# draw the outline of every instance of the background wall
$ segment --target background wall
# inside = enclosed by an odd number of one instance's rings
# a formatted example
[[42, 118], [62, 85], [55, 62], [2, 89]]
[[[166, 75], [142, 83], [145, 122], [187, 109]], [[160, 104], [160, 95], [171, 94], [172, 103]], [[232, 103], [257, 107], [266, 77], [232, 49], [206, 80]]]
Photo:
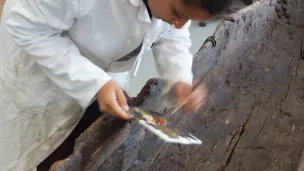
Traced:
[[[130, 82], [130, 88], [128, 92], [130, 96], [136, 96], [144, 85], [145, 85], [146, 81], [150, 79], [151, 78], [157, 77], [157, 72], [155, 68], [155, 63], [153, 57], [152, 52], [148, 52], [143, 58], [143, 60], [136, 77], [131, 77]], [[192, 24], [189, 30], [191, 35], [192, 45], [190, 49], [191, 53], [196, 53], [202, 45], [206, 39], [208, 37], [212, 35], [220, 21], [218, 20], [219, 21], [215, 21], [208, 23], [206, 27], [202, 27], [198, 26], [198, 22], [192, 22]]]

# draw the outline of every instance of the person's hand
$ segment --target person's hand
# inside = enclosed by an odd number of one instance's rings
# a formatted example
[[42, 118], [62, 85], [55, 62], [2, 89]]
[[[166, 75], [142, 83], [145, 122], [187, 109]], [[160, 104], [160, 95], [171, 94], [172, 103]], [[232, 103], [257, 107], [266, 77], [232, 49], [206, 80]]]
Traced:
[[[190, 86], [190, 85], [183, 82], [178, 82], [173, 85], [173, 91], [175, 94], [178, 104], [179, 105], [183, 103], [185, 103], [183, 106], [185, 112], [195, 112], [200, 109], [200, 108], [205, 102], [207, 95], [208, 92], [207, 87], [205, 84], [201, 83], [201, 84], [196, 86], [197, 83], [198, 85], [198, 81], [196, 80], [193, 81], [193, 86]], [[194, 90], [193, 87], [196, 87]]]
[[126, 120], [132, 119], [132, 116], [131, 116], [126, 112], [129, 108], [127, 104], [127, 100], [124, 94], [122, 89], [119, 86], [114, 80], [110, 80], [98, 91], [97, 95], [97, 99], [99, 106], [99, 107], [102, 112], [106, 112], [116, 117]]

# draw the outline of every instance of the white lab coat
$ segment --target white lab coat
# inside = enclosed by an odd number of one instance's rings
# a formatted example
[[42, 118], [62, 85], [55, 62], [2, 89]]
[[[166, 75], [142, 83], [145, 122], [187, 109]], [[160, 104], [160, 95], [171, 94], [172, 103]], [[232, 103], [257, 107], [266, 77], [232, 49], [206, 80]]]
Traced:
[[[149, 51], [154, 42], [153, 51], [158, 71], [161, 78], [167, 81], [169, 86], [178, 81], [182, 81], [191, 84], [192, 80], [192, 56], [189, 51], [191, 43], [188, 29], [190, 21], [181, 29], [177, 29], [161, 20], [154, 18], [150, 20], [147, 10], [142, 0], [6, 0], [0, 31], [0, 151], [0, 171], [27, 171], [33, 169], [60, 145], [78, 123], [84, 111], [94, 98], [98, 90], [108, 81], [114, 79], [110, 73], [119, 73], [131, 71], [135, 74], [145, 51]], [[127, 61], [119, 62], [115, 61], [138, 47], [143, 42], [140, 53], [135, 57]]]

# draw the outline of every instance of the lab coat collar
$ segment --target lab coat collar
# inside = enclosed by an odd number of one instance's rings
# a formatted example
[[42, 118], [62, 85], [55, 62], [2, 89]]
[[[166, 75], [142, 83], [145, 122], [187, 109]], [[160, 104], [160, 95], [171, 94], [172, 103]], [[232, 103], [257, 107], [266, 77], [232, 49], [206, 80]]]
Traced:
[[148, 12], [147, 8], [144, 3], [143, 0], [129, 0], [132, 5], [138, 7], [140, 7], [140, 10], [137, 17], [138, 19], [143, 21], [146, 22], [151, 23], [151, 19]]

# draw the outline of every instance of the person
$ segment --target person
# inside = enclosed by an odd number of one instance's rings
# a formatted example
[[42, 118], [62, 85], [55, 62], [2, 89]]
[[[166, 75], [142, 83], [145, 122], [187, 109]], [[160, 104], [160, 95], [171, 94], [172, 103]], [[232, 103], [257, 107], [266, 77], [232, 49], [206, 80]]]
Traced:
[[135, 76], [144, 53], [152, 49], [160, 78], [166, 82], [167, 88], [174, 90], [176, 97], [180, 103], [187, 99], [184, 109], [190, 112], [197, 110], [203, 103], [207, 93], [207, 88], [202, 84], [193, 89], [193, 78], [191, 70], [193, 57], [189, 51], [191, 44], [189, 33], [190, 20], [207, 20], [219, 13], [228, 6], [229, 0], [97, 0], [6, 0], [1, 21], [0, 34], [0, 106], [1, 110], [0, 125], [0, 171], [24, 171], [35, 170], [38, 164], [57, 148], [72, 131], [81, 118], [85, 110], [92, 102], [97, 101], [101, 111], [106, 112], [122, 119], [133, 119], [127, 114], [128, 106], [123, 92], [128, 86], [129, 73]]

